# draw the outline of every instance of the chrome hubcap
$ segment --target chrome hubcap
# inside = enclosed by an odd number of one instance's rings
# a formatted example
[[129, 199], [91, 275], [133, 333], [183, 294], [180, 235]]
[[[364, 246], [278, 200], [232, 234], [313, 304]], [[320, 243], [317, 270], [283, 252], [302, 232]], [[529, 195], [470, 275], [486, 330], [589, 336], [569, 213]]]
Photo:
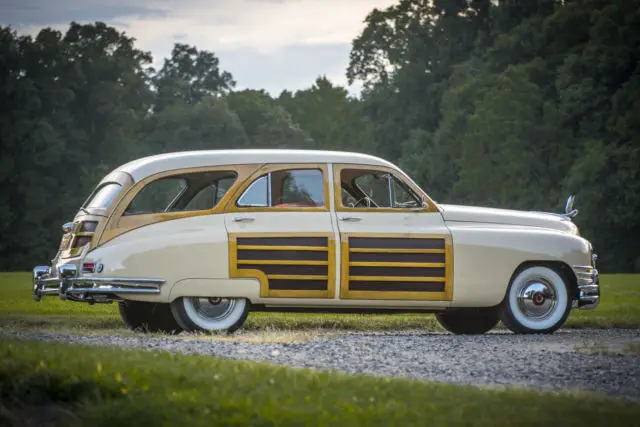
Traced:
[[233, 310], [236, 304], [236, 299], [216, 298], [193, 298], [193, 305], [197, 314], [203, 318], [210, 320], [221, 320], [226, 318]]
[[537, 278], [526, 282], [519, 291], [517, 297], [519, 310], [528, 318], [539, 320], [544, 319], [552, 314], [557, 304], [557, 293], [553, 284], [541, 278]]

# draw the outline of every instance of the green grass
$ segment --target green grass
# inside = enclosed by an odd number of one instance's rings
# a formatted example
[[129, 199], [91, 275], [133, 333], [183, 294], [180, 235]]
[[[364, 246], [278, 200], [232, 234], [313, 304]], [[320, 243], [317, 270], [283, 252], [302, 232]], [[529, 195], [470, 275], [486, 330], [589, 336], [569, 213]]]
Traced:
[[605, 343], [595, 341], [597, 342], [586, 342], [575, 346], [574, 350], [578, 352], [589, 354], [594, 354], [612, 356], [640, 356], [640, 342], [614, 343]]
[[[55, 297], [44, 297], [40, 303], [35, 303], [31, 297], [31, 276], [27, 273], [0, 273], [0, 320], [1, 328], [14, 330], [51, 329], [58, 331], [90, 331], [94, 333], [101, 331], [124, 331], [124, 326], [119, 318], [115, 304], [90, 306], [82, 303], [64, 302]], [[400, 330], [404, 329], [441, 330], [433, 315], [409, 314], [385, 315], [252, 313], [243, 327], [243, 331], [304, 330]], [[576, 328], [592, 327], [597, 328], [640, 328], [640, 275], [601, 275], [602, 303], [594, 310], [585, 311], [573, 310], [565, 327]]]
[[614, 275], [604, 275], [600, 276], [601, 292], [601, 303], [593, 310], [573, 310], [567, 322], [566, 327], [581, 328], [640, 328], [640, 274], [618, 274]]
[[388, 379], [278, 367], [263, 364], [218, 360], [210, 357], [177, 355], [161, 352], [124, 350], [0, 339], [0, 425], [42, 425], [47, 420], [61, 426], [85, 425], [94, 427], [122, 425], [247, 426], [294, 426], [311, 425], [336, 427], [365, 425], [386, 426], [515, 426], [551, 425], [576, 426], [635, 426], [640, 416], [640, 404], [584, 393], [541, 393], [517, 388], [487, 389], [396, 379]]

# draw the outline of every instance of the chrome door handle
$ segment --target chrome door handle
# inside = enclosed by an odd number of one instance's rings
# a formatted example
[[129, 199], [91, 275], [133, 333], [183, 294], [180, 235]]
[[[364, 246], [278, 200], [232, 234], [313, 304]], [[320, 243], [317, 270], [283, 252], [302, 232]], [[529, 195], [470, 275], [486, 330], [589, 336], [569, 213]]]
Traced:
[[251, 217], [237, 216], [238, 217], [234, 217], [233, 220], [235, 222], [248, 222], [253, 221], [256, 219]]
[[361, 221], [362, 219], [361, 217], [351, 216], [343, 216], [339, 218], [342, 221], [349, 221], [354, 222]]

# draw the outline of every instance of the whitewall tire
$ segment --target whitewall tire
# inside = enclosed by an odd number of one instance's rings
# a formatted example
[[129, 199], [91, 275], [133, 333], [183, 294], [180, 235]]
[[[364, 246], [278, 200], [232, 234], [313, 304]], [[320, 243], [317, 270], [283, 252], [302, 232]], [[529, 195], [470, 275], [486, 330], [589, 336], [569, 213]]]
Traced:
[[564, 324], [570, 312], [572, 299], [569, 293], [569, 285], [563, 277], [552, 268], [540, 266], [532, 266], [520, 271], [513, 279], [508, 288], [507, 293], [500, 310], [500, 317], [504, 325], [512, 331], [520, 334], [543, 333], [552, 333]]
[[246, 299], [242, 298], [218, 298], [196, 297], [183, 297], [177, 299], [171, 303], [172, 312], [179, 325], [186, 330], [192, 331], [196, 330], [212, 332], [217, 331], [223, 331], [229, 333], [233, 332], [242, 326], [247, 317], [249, 305]]

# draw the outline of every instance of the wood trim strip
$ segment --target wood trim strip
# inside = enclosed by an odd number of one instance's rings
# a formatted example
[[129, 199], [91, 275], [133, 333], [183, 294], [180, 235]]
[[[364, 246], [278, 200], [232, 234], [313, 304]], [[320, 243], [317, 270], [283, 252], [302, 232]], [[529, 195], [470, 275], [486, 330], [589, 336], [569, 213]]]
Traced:
[[351, 237], [349, 240], [350, 247], [357, 248], [378, 248], [383, 249], [387, 248], [392, 249], [425, 249], [445, 250], [445, 243], [443, 237], [435, 238], [424, 238], [420, 239], [400, 237], [381, 237], [370, 236], [366, 237]]
[[405, 281], [410, 282], [445, 282], [447, 278], [441, 277], [422, 277], [400, 276], [395, 276], [391, 277], [385, 276], [350, 276], [349, 280], [358, 281], [374, 281], [397, 282]]
[[[341, 271], [340, 299], [397, 300], [451, 301], [453, 294], [453, 249], [451, 235], [441, 234], [375, 233], [341, 233], [340, 237], [342, 266]], [[350, 248], [349, 237], [403, 238], [410, 239], [431, 239], [438, 238], [444, 240], [444, 249], [413, 249], [407, 253], [429, 253], [444, 254], [445, 264], [437, 263], [444, 271], [444, 276], [437, 277], [387, 276], [350, 276], [350, 270], [351, 266], [350, 253], [355, 252], [364, 253], [368, 252], [381, 253], [390, 252], [390, 249], [382, 248]], [[351, 280], [355, 281], [384, 282], [410, 282], [443, 283], [443, 291], [402, 291], [354, 290], [350, 289], [349, 284]], [[377, 266], [383, 266], [383, 263], [373, 263], [368, 267]], [[393, 250], [394, 253], [402, 253], [408, 249]], [[392, 267], [406, 267], [398, 263], [393, 263]], [[419, 263], [409, 263], [414, 265]]]
[[350, 284], [350, 291], [363, 291], [386, 292], [443, 292], [444, 288], [444, 282], [392, 282], [382, 281], [378, 282], [374, 281], [352, 281]]
[[348, 250], [352, 253], [421, 253], [430, 254], [445, 253], [447, 249], [409, 249], [411, 248], [403, 249], [396, 249], [374, 248], [351, 248]]
[[[333, 233], [302, 233], [286, 232], [282, 233], [229, 233], [229, 278], [250, 278], [257, 279], [260, 284], [260, 297], [265, 298], [316, 298], [333, 299], [335, 295], [335, 239]], [[323, 237], [327, 239], [327, 247], [321, 247], [322, 251], [327, 251], [328, 261], [323, 261], [321, 265], [326, 265], [327, 274], [302, 274], [298, 275], [282, 274], [272, 274], [268, 275], [259, 269], [243, 269], [238, 259], [238, 246], [238, 240], [249, 237], [269, 238], [292, 237], [306, 238], [311, 237]], [[276, 280], [286, 279], [301, 280], [327, 280], [327, 290], [286, 290], [269, 288], [269, 278]], [[312, 261], [302, 261], [298, 264], [284, 264], [280, 261], [274, 261], [267, 263], [261, 265], [294, 265], [311, 266]], [[278, 250], [285, 246], [270, 246], [264, 249]], [[255, 260], [239, 260], [247, 261], [247, 265], [256, 265]], [[304, 248], [319, 248], [310, 246]]]
[[328, 247], [316, 246], [280, 246], [258, 245], [238, 245], [237, 248], [239, 250], [262, 250], [285, 251], [289, 250], [302, 251], [329, 251]]
[[268, 279], [287, 280], [328, 280], [329, 276], [327, 275], [288, 275], [272, 274], [268, 274], [267, 277]]
[[349, 262], [349, 266], [361, 266], [384, 267], [446, 267], [446, 263], [424, 263], [402, 262]]
[[297, 260], [246, 260], [237, 260], [237, 265], [285, 265], [308, 266], [324, 266], [330, 263], [327, 261]]
[[298, 291], [302, 290], [315, 291], [327, 291], [327, 280], [309, 280], [305, 281], [291, 280], [282, 280], [274, 279], [269, 281], [270, 291], [278, 290], [279, 291]]

